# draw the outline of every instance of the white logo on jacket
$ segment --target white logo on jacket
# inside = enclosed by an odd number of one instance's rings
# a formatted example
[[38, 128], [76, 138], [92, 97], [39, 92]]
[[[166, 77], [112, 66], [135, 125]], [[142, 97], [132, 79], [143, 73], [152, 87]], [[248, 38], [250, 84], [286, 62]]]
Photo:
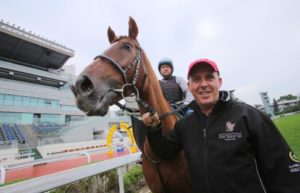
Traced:
[[230, 122], [226, 122], [226, 132], [233, 132], [235, 126], [236, 125]]
[[219, 139], [226, 141], [234, 141], [243, 137], [242, 132], [234, 132], [235, 126], [237, 124], [233, 123], [232, 123], [229, 121], [225, 123], [225, 131], [224, 133], [220, 133], [219, 135]]

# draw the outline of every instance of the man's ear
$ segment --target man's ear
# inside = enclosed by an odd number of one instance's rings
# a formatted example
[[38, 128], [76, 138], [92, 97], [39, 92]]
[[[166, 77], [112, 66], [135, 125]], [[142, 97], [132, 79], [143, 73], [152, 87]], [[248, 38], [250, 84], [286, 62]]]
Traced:
[[187, 85], [190, 92], [191, 92], [190, 85], [190, 83], [188, 79]]
[[219, 77], [218, 82], [219, 80], [219, 88], [221, 88], [222, 84], [222, 77]]

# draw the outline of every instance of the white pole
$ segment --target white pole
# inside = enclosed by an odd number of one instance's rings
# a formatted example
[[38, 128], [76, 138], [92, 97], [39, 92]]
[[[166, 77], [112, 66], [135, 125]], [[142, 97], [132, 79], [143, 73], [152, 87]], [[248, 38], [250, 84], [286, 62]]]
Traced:
[[4, 184], [5, 182], [5, 172], [6, 172], [4, 167], [1, 165], [0, 166], [0, 184]]
[[119, 187], [119, 191], [120, 193], [124, 193], [124, 187], [123, 178], [122, 171], [122, 167], [118, 167], [117, 171], [118, 173], [118, 177]]
[[82, 154], [87, 156], [87, 159], [88, 163], [91, 163], [91, 158], [89, 153], [87, 152], [85, 152]]

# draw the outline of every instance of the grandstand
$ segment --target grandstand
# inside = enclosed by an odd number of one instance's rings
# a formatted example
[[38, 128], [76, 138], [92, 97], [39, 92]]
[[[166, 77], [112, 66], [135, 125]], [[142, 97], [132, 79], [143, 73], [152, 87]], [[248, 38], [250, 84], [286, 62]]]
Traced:
[[[75, 77], [75, 73], [74, 66], [64, 66], [70, 57], [74, 56], [75, 52], [71, 49], [54, 41], [52, 41], [28, 31], [18, 26], [12, 25], [1, 20], [0, 25], [0, 131], [0, 164], [4, 165], [13, 163], [21, 158], [43, 157], [55, 154], [59, 152], [63, 153], [68, 152], [68, 148], [76, 146], [77, 151], [92, 147], [101, 147], [99, 140], [105, 138], [104, 134], [104, 130], [109, 128], [115, 123], [120, 121], [120, 117], [114, 118], [109, 117], [95, 118], [88, 118], [76, 107], [74, 97], [69, 88], [69, 82], [73, 81]], [[128, 122], [128, 118], [123, 118], [121, 121]]]

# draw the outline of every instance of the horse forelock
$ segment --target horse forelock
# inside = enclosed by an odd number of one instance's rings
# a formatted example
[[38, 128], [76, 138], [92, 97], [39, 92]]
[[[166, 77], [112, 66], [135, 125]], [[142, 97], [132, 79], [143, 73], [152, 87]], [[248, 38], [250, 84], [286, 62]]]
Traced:
[[121, 36], [118, 36], [113, 40], [111, 44], [115, 43], [123, 39], [129, 39], [134, 42], [136, 47], [140, 48], [140, 45], [138, 41], [136, 40], [138, 39], [133, 39], [129, 37], [124, 35], [119, 35]]
[[123, 36], [125, 35], [121, 36], [117, 36], [112, 42], [113, 43], [117, 42], [124, 38], [127, 38], [127, 36]]

